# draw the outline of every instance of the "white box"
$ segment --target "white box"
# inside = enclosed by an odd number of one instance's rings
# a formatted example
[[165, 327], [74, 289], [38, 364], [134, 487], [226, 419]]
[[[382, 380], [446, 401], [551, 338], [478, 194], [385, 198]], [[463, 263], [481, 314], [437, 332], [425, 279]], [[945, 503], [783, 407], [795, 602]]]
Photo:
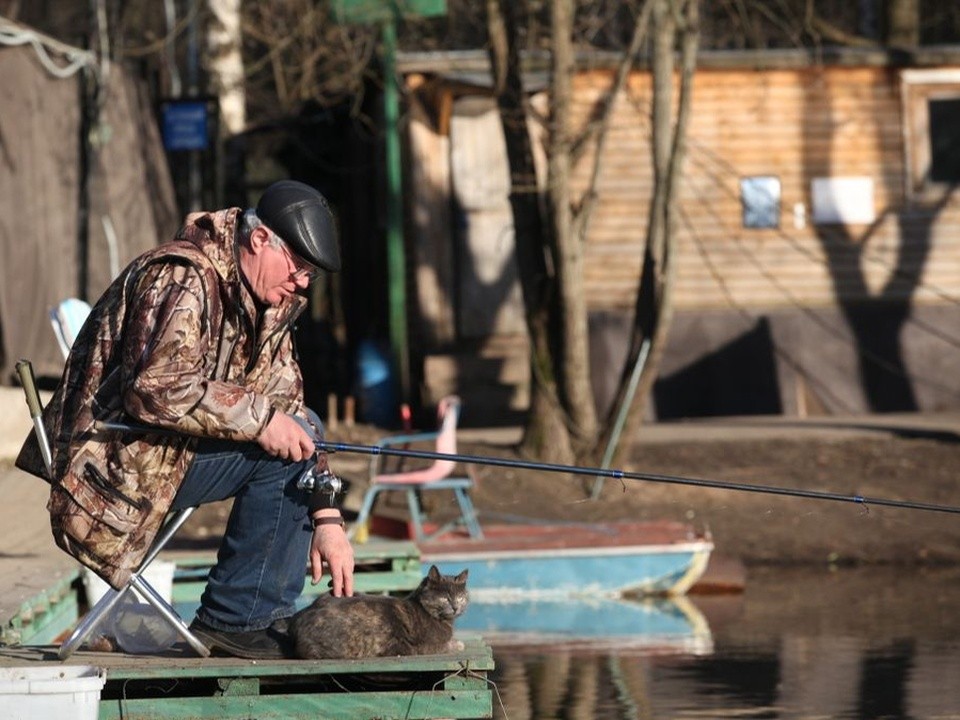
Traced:
[[38, 665], [34, 667], [0, 668], [0, 720], [34, 720], [42, 718], [69, 718], [73, 720], [97, 720], [99, 713], [100, 694], [105, 682], [105, 669], [92, 666], [67, 665], [59, 664], [52, 665]]

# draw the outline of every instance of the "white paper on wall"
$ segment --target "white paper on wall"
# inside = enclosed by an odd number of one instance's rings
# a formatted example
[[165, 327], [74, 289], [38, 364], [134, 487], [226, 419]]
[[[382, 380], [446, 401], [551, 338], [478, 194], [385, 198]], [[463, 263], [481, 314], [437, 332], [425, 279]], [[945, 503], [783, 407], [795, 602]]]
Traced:
[[812, 205], [812, 216], [815, 224], [871, 224], [875, 219], [873, 179], [868, 177], [830, 177], [813, 179], [811, 183]]

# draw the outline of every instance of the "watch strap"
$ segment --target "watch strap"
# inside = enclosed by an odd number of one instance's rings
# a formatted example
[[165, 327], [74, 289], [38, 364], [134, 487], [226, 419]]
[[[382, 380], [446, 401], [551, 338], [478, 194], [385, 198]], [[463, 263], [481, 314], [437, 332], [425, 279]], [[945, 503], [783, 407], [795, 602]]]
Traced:
[[345, 525], [343, 517], [338, 515], [339, 516], [328, 516], [317, 518], [311, 518], [313, 528], [315, 529], [319, 526], [326, 525], [339, 525], [342, 529]]

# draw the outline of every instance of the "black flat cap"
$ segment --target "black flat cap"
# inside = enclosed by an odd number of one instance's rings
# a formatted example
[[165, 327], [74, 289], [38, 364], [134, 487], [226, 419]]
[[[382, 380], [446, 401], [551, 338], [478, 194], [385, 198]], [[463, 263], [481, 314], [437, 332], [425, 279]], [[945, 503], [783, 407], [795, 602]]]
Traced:
[[257, 215], [264, 224], [290, 246], [294, 253], [307, 262], [329, 272], [339, 272], [341, 265], [338, 243], [338, 230], [334, 216], [324, 196], [315, 189], [303, 183], [291, 180], [284, 180], [273, 183], [266, 188], [256, 208]]

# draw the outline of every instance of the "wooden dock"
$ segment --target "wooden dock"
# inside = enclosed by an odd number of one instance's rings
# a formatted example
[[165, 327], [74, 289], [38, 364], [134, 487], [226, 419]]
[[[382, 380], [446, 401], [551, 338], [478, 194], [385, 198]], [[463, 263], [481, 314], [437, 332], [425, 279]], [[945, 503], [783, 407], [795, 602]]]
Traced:
[[[61, 571], [50, 576], [48, 585], [21, 599], [0, 628], [0, 669], [66, 665], [102, 668], [106, 679], [99, 701], [99, 719], [115, 718], [153, 720], [197, 718], [235, 719], [246, 718], [368, 720], [387, 718], [431, 719], [440, 718], [492, 718], [492, 690], [486, 678], [494, 666], [491, 648], [477, 635], [456, 636], [465, 643], [464, 651], [441, 655], [345, 660], [307, 660], [257, 661], [229, 658], [197, 658], [184, 642], [163, 653], [148, 656], [80, 650], [64, 663], [56, 659], [59, 638], [72, 627], [85, 607], [80, 570]], [[409, 592], [422, 578], [419, 552], [413, 543], [394, 542], [361, 544], [355, 548], [356, 563], [355, 586], [358, 592]], [[172, 553], [161, 556], [178, 563], [173, 588], [173, 604], [180, 606], [198, 598], [213, 555]], [[328, 591], [324, 582], [316, 587], [307, 582], [304, 595], [315, 595]]]
[[[428, 720], [435, 718], [492, 718], [492, 693], [486, 675], [493, 667], [492, 650], [477, 637], [464, 637], [465, 650], [455, 654], [351, 660], [316, 660], [255, 661], [238, 659], [201, 659], [192, 655], [186, 645], [179, 645], [159, 656], [137, 656], [118, 653], [77, 652], [66, 664], [105, 668], [106, 682], [100, 694], [99, 720], [165, 720], [195, 718], [226, 720], [255, 717], [259, 718], [363, 720], [401, 718]], [[29, 667], [41, 663], [58, 664], [55, 645], [0, 648], [0, 667]]]

